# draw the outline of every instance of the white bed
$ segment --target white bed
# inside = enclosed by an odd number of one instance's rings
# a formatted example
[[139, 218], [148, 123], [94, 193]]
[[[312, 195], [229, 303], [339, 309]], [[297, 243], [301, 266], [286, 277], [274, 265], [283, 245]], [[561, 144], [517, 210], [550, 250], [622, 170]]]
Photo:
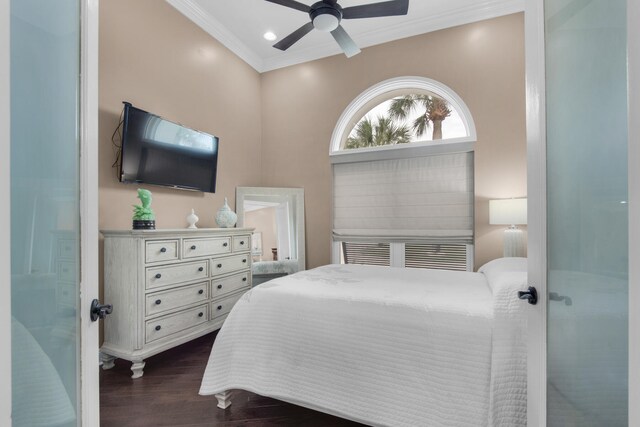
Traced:
[[216, 394], [221, 408], [229, 405], [230, 390], [242, 389], [372, 425], [399, 426], [526, 426], [526, 345], [524, 311], [526, 304], [517, 299], [517, 291], [526, 288], [526, 258], [504, 258], [488, 263], [477, 273], [346, 265], [330, 265], [272, 280], [251, 290], [235, 306], [217, 337], [203, 378], [200, 394]]

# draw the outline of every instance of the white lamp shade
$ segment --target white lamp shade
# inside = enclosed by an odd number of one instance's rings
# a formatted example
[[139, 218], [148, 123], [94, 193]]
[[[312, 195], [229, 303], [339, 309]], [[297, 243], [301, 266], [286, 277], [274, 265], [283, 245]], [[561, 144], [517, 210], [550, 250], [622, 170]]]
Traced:
[[490, 224], [495, 225], [514, 225], [527, 224], [527, 198], [520, 198], [517, 199], [490, 200], [489, 203]]

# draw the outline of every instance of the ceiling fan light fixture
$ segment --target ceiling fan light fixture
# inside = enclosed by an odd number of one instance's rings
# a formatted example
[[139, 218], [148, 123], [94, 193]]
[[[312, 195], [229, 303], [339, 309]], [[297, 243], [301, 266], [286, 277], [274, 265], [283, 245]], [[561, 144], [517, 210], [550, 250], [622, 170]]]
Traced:
[[348, 58], [360, 52], [357, 45], [341, 25], [342, 19], [355, 19], [407, 15], [409, 6], [409, 0], [390, 0], [382, 1], [343, 8], [336, 0], [319, 0], [310, 6], [295, 0], [265, 0], [273, 3], [303, 12], [308, 13], [310, 20], [306, 23], [274, 45], [274, 48], [285, 51], [314, 29], [324, 32], [329, 32]]
[[313, 21], [314, 28], [320, 31], [326, 32], [330, 32], [336, 29], [340, 22], [339, 18], [329, 13], [320, 14], [315, 17]]

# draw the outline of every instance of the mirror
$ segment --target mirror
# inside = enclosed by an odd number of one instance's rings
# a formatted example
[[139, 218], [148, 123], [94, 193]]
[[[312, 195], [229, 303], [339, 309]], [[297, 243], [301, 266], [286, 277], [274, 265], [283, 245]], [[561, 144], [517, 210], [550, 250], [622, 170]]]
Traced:
[[238, 227], [249, 227], [255, 229], [252, 238], [252, 255], [253, 259], [252, 270], [254, 285], [276, 277], [297, 272], [305, 269], [304, 189], [297, 188], [240, 187], [236, 188], [236, 210], [238, 217]]

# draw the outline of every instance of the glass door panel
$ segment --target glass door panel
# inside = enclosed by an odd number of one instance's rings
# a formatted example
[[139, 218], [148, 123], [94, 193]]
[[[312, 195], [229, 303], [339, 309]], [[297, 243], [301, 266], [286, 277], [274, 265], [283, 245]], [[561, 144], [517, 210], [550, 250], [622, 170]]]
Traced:
[[602, 426], [627, 426], [628, 272], [626, 26], [626, 0], [545, 0], [547, 120], [548, 284], [547, 426]]
[[77, 426], [79, 385], [79, 253], [79, 120], [80, 5], [77, 0], [48, 1], [44, 0], [12, 0], [11, 5], [11, 254], [12, 334], [12, 414], [14, 426]]

